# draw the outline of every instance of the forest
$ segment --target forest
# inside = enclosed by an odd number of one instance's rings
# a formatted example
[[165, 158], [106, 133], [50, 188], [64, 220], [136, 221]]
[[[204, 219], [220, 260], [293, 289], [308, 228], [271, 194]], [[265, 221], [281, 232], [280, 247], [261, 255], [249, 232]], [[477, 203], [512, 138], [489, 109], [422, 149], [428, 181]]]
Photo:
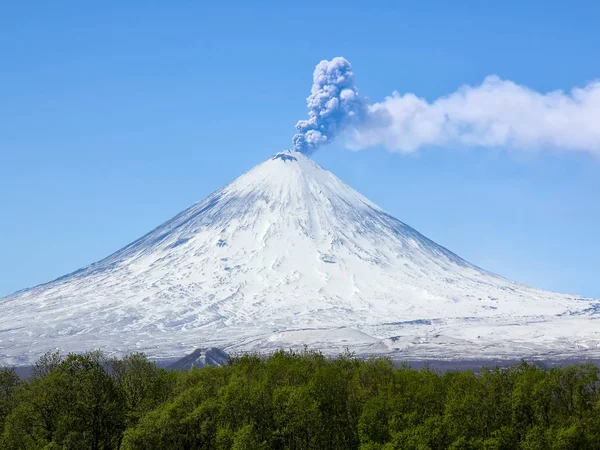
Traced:
[[330, 359], [315, 351], [281, 351], [268, 355], [244, 355], [232, 358], [228, 365], [176, 372], [161, 369], [141, 354], [133, 354], [120, 359], [107, 357], [100, 352], [63, 355], [49, 352], [39, 360], [29, 378], [21, 381], [10, 367], [0, 370], [0, 449], [45, 449], [139, 450], [146, 449], [349, 449], [372, 450], [410, 449], [600, 449], [600, 382], [598, 368], [593, 365], [576, 365], [547, 369], [523, 362], [512, 367], [440, 373], [426, 368], [415, 370], [407, 366], [397, 367], [387, 358], [359, 359], [349, 352]]

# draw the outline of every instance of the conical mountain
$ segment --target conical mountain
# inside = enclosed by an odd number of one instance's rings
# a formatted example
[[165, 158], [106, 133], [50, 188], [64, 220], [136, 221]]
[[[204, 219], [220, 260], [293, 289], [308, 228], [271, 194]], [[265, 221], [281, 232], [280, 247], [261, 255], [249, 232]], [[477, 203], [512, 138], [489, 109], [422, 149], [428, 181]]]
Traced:
[[18, 292], [0, 301], [0, 362], [30, 362], [52, 347], [74, 352], [99, 348], [113, 354], [141, 350], [152, 356], [180, 356], [198, 347], [216, 346], [228, 350], [265, 350], [306, 344], [336, 353], [346, 347], [365, 353], [393, 353], [399, 356], [437, 358], [557, 354], [571, 355], [586, 347], [595, 352], [600, 341], [592, 323], [598, 302], [533, 289], [513, 282], [476, 267], [403, 224], [299, 152], [281, 152], [126, 247], [96, 263], [44, 285]]

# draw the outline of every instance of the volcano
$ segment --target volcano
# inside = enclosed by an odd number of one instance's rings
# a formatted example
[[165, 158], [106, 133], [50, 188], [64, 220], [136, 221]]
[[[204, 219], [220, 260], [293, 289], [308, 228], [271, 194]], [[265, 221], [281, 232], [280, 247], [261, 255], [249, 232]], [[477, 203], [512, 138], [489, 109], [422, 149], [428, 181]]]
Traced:
[[140, 350], [155, 358], [179, 356], [199, 347], [217, 347], [231, 352], [263, 351], [307, 345], [332, 354], [348, 348], [360, 354], [387, 354], [399, 358], [486, 358], [595, 356], [600, 353], [599, 301], [542, 291], [507, 280], [470, 263], [393, 217], [301, 153], [285, 151], [274, 156], [129, 245], [102, 260], [49, 283], [15, 293], [0, 300], [0, 363], [27, 364], [48, 350], [79, 351], [100, 349], [114, 355]]

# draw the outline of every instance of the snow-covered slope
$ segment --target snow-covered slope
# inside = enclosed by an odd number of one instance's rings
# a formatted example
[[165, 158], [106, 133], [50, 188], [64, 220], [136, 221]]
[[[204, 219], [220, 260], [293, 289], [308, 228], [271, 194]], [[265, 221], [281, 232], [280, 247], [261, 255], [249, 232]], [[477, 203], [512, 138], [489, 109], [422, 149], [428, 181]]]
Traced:
[[227, 353], [220, 349], [212, 347], [213, 348], [200, 348], [182, 358], [167, 366], [167, 369], [172, 370], [190, 370], [195, 367], [197, 368], [201, 368], [209, 366], [219, 366], [226, 365], [229, 361], [229, 356]]
[[51, 347], [72, 351], [100, 348], [113, 353], [144, 351], [155, 357], [180, 355], [199, 346], [216, 346], [230, 351], [265, 350], [306, 344], [336, 353], [346, 346], [363, 353], [395, 352], [398, 356], [435, 358], [463, 357], [600, 354], [600, 322], [596, 322], [598, 301], [540, 291], [509, 281], [470, 264], [394, 218], [302, 154], [283, 151], [118, 252], [90, 266], [49, 283], [0, 299], [0, 362], [29, 362]]

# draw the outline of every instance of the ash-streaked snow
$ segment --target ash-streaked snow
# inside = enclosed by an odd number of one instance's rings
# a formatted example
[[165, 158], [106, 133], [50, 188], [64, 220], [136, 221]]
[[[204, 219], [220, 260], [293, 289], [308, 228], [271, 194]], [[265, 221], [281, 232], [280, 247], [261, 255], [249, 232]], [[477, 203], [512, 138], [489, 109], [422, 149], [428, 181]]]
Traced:
[[301, 153], [281, 152], [131, 244], [100, 261], [55, 281], [0, 299], [0, 364], [25, 364], [34, 361], [46, 350], [81, 351], [99, 348], [115, 355], [140, 350], [155, 358], [179, 356], [198, 347], [218, 347], [231, 352], [308, 346], [332, 353], [349, 348], [359, 353], [391, 354], [397, 358], [431, 358], [598, 357], [600, 350], [599, 301], [547, 292], [521, 285], [476, 267], [397, 220]]

